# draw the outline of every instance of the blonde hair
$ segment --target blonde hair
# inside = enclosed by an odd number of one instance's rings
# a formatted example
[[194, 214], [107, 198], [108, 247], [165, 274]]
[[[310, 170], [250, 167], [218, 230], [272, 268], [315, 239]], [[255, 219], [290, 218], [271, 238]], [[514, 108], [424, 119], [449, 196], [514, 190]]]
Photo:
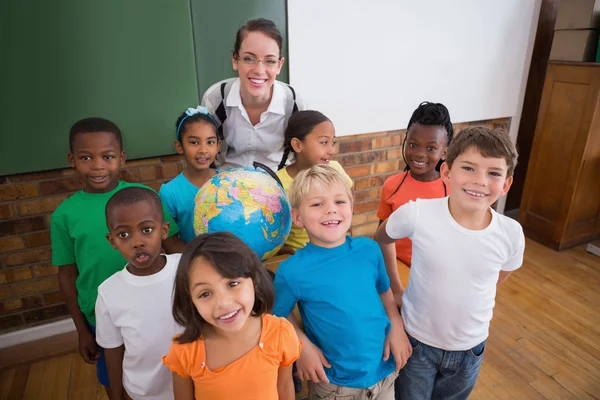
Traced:
[[289, 189], [289, 199], [292, 209], [298, 209], [303, 199], [305, 198], [311, 187], [315, 186], [323, 190], [330, 188], [335, 184], [339, 184], [344, 187], [351, 203], [353, 199], [351, 190], [344, 178], [336, 169], [330, 166], [320, 164], [299, 172]]

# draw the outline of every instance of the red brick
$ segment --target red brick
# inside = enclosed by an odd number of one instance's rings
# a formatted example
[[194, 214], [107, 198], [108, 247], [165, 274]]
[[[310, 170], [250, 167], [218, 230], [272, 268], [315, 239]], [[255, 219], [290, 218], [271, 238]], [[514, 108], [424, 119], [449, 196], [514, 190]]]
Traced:
[[22, 298], [9, 300], [2, 303], [0, 303], [0, 314], [6, 314], [24, 311], [40, 307], [43, 305], [41, 296], [28, 296]]
[[43, 181], [39, 183], [40, 193], [41, 196], [45, 196], [52, 195], [74, 192], [83, 189], [83, 184], [79, 176], [69, 176], [53, 180]]
[[361, 190], [363, 189], [382, 186], [384, 182], [384, 177], [380, 175], [380, 176], [369, 177], [358, 179], [355, 182], [354, 187], [356, 191]]
[[29, 248], [44, 246], [51, 244], [50, 235], [50, 230], [45, 230], [47, 231], [42, 231], [28, 234], [24, 235], [25, 242]]
[[4, 185], [0, 186], [0, 201], [7, 201], [28, 198], [38, 196], [38, 191], [36, 183], [25, 183], [27, 184], [8, 185]]
[[160, 160], [164, 163], [180, 162], [184, 162], [184, 156], [179, 154], [175, 154], [173, 155], [168, 155], [160, 157]]
[[398, 135], [391, 135], [386, 137], [376, 138], [372, 139], [372, 148], [375, 149], [392, 147], [401, 145], [401, 137]]
[[24, 324], [24, 322], [21, 314], [15, 314], [13, 315], [9, 315], [5, 317], [1, 317], [0, 320], [0, 332], [5, 332], [9, 330], [13, 330], [17, 327]]
[[386, 159], [389, 160], [402, 159], [402, 149], [403, 148], [400, 147], [396, 148], [388, 149], [386, 152]]
[[374, 213], [369, 213], [367, 218], [367, 222], [378, 222], [378, 224], [380, 220], [376, 212], [372, 212]]
[[51, 251], [50, 247], [44, 247], [46, 248], [41, 248], [2, 255], [1, 257], [4, 267], [16, 266], [33, 263], [47, 261], [51, 259]]
[[45, 179], [49, 179], [62, 176], [62, 170], [54, 170], [52, 171], [48, 171], [31, 173], [19, 175], [14, 175], [9, 177], [11, 183], [16, 183], [29, 182], [33, 181], [37, 181]]
[[373, 223], [371, 223], [354, 227], [352, 229], [352, 236], [356, 237], [357, 236], [371, 236], [376, 232], [378, 225], [377, 221]]
[[354, 213], [359, 214], [366, 212], [373, 211], [377, 210], [379, 202], [378, 200], [374, 200], [372, 201], [365, 202], [359, 203], [354, 205]]
[[361, 214], [354, 214], [352, 217], [352, 221], [351, 225], [352, 227], [360, 225], [367, 223], [368, 215], [365, 213]]
[[53, 291], [55, 292], [44, 293], [42, 297], [45, 305], [51, 305], [55, 304], [64, 303], [64, 299], [60, 291]]
[[28, 294], [45, 292], [48, 291], [54, 291], [59, 289], [57, 277], [50, 277], [42, 279], [33, 280], [12, 284], [11, 286], [15, 296], [23, 296]]
[[345, 172], [352, 178], [354, 178], [369, 175], [370, 171], [370, 167], [367, 165], [360, 165], [362, 166], [358, 166], [347, 168], [346, 167]]
[[13, 293], [10, 286], [6, 285], [0, 285], [0, 300], [3, 300], [8, 298], [13, 297]]
[[19, 281], [28, 280], [32, 278], [33, 276], [30, 268], [26, 267], [24, 268], [20, 268], [8, 269], [0, 272], [0, 284], [17, 282]]
[[345, 141], [340, 143], [340, 153], [345, 154], [350, 153], [354, 153], [364, 151], [371, 150], [371, 139], [362, 139], [360, 140], [355, 140]]
[[35, 216], [37, 217], [24, 218], [5, 221], [0, 223], [0, 236], [10, 236], [18, 234], [27, 233], [47, 229], [49, 228], [49, 216], [46, 217], [42, 216]]
[[174, 178], [176, 176], [183, 170], [183, 166], [180, 164], [172, 163], [159, 166], [140, 167], [140, 182], [152, 181], [160, 179]]
[[381, 190], [380, 188], [375, 188], [371, 189], [367, 189], [358, 191], [355, 192], [354, 197], [354, 202], [357, 203], [363, 202], [365, 201], [379, 199]]
[[128, 169], [120, 171], [120, 180], [122, 180], [128, 182], [139, 182], [140, 180], [139, 169], [137, 168], [131, 168], [133, 169]]
[[65, 304], [59, 304], [39, 309], [25, 312], [22, 314], [24, 319], [26, 323], [30, 323], [50, 320], [59, 317], [63, 316], [68, 315], [68, 310]]
[[14, 208], [12, 204], [2, 204], [4, 205], [0, 205], [0, 219], [6, 219], [15, 216]]
[[12, 236], [10, 237], [0, 238], [0, 252], [8, 252], [16, 250], [23, 249], [24, 248], [24, 244], [23, 239], [19, 236]]
[[36, 265], [32, 268], [36, 277], [42, 277], [59, 274], [58, 273], [58, 271], [59, 267], [55, 266], [54, 266], [50, 263], [45, 263], [43, 264]]
[[398, 170], [398, 161], [389, 161], [387, 162], [381, 163], [371, 164], [371, 174], [379, 174], [391, 172], [402, 172]]
[[36, 214], [50, 213], [54, 211], [68, 196], [60, 196], [58, 197], [51, 197], [17, 203], [17, 211], [20, 216], [26, 216]]
[[361, 164], [369, 164], [375, 162], [379, 162], [384, 160], [386, 153], [386, 152], [382, 150], [378, 150], [378, 151], [367, 152], [363, 153], [359, 153], [357, 154], [358, 158], [358, 163]]
[[149, 182], [151, 183], [145, 182], [144, 184], [149, 187], [153, 189], [157, 192], [159, 192], [160, 188], [163, 184], [162, 180], [157, 182]]
[[153, 165], [157, 165], [161, 163], [161, 158], [155, 157], [154, 158], [150, 158], [127, 161], [123, 167], [123, 169], [126, 169], [134, 167]]

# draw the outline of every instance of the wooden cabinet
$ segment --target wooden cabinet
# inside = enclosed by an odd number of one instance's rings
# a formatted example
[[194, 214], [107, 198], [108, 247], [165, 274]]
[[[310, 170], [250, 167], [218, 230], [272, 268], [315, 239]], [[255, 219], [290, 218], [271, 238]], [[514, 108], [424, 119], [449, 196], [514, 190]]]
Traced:
[[588, 63], [565, 63], [551, 62], [548, 66], [535, 132], [531, 156], [528, 166], [524, 192], [520, 210], [519, 219], [527, 236], [553, 248], [560, 250], [600, 238], [600, 64]]

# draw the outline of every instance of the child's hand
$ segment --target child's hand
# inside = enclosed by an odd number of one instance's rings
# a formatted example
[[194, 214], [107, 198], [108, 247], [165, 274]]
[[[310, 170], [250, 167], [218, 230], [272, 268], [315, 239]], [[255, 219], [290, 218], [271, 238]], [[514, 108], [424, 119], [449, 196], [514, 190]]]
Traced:
[[412, 353], [412, 347], [402, 326], [392, 324], [392, 327], [385, 340], [383, 359], [385, 361], [389, 360], [390, 350], [394, 357], [396, 365], [396, 372], [399, 372], [400, 369], [404, 367]]
[[402, 305], [402, 301], [403, 295], [405, 293], [401, 292], [403, 293], [394, 293], [394, 297], [397, 307], [400, 309]]
[[97, 364], [97, 360], [100, 356], [94, 335], [88, 331], [83, 332], [79, 332], [78, 338], [79, 343], [78, 345], [80, 354], [85, 362], [91, 364]]
[[310, 380], [316, 383], [322, 382], [329, 383], [323, 367], [331, 368], [331, 366], [319, 348], [309, 341], [303, 343], [300, 357], [296, 362], [298, 373], [298, 377], [302, 380]]

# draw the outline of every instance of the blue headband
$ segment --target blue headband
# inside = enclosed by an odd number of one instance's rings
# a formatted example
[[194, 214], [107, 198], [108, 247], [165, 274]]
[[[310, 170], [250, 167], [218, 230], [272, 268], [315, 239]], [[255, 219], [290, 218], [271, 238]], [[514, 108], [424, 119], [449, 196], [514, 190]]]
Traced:
[[181, 127], [183, 123], [187, 118], [197, 114], [202, 114], [207, 116], [214, 122], [215, 126], [218, 126], [218, 124], [214, 117], [209, 113], [206, 107], [198, 105], [197, 108], [188, 108], [185, 112], [186, 116], [182, 118], [177, 128], [176, 135], [176, 139], [179, 140], [179, 136]]

